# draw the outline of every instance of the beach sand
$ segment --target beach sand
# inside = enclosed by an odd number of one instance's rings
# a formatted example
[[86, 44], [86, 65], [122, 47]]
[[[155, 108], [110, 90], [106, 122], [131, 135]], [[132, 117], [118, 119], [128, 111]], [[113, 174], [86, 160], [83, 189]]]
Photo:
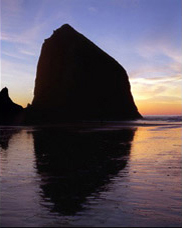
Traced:
[[[0, 145], [1, 165], [1, 203], [0, 207], [1, 219], [1, 226], [38, 226], [51, 227], [82, 226], [147, 227], [181, 227], [182, 223], [182, 197], [181, 130], [180, 124], [138, 124], [127, 126], [115, 123], [90, 127], [75, 127], [71, 130], [54, 130], [29, 127], [1, 127], [1, 141]], [[52, 150], [65, 151], [70, 154], [82, 151], [79, 158], [69, 155], [67, 160], [56, 153], [52, 157], [47, 152]], [[86, 153], [94, 153], [87, 159]]]

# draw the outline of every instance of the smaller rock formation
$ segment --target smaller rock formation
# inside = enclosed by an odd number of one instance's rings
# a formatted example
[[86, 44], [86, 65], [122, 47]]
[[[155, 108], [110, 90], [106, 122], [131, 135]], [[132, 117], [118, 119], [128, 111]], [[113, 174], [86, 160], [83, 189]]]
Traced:
[[22, 119], [23, 107], [14, 103], [10, 98], [8, 93], [8, 89], [5, 87], [0, 92], [0, 124], [9, 124], [7, 125], [13, 124], [17, 124], [22, 122]]

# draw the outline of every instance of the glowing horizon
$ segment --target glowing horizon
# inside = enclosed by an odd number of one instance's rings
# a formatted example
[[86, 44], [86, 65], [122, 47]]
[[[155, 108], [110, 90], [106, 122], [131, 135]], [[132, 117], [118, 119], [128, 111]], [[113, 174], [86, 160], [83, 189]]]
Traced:
[[66, 23], [68, 23], [120, 63], [126, 70], [128, 74], [132, 92], [134, 99], [139, 111], [142, 115], [182, 115], [181, 87], [182, 59], [181, 49], [182, 45], [181, 38], [181, 0], [155, 0], [151, 1], [135, 0], [111, 0], [100, 1], [92, 0], [88, 1], [78, 0], [73, 1], [69, 0], [65, 1], [61, 0], [41, 0], [37, 1], [27, 0], [1, 0], [1, 89], [7, 86], [11, 98], [14, 102], [25, 107], [32, 102], [35, 80], [37, 64], [41, 49], [44, 39], [50, 37], [53, 31]]

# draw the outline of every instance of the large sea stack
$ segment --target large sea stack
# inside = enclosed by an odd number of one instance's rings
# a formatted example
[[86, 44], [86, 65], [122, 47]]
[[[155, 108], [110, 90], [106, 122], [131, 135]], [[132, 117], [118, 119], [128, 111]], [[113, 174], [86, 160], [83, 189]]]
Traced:
[[68, 120], [121, 120], [141, 118], [133, 99], [127, 74], [124, 68], [115, 60], [89, 40], [66, 23], [54, 32], [50, 38], [46, 39], [43, 44], [40, 57], [38, 62], [36, 79], [35, 83], [34, 98], [32, 104], [32, 111], [34, 118], [41, 119], [45, 121], [54, 122]]

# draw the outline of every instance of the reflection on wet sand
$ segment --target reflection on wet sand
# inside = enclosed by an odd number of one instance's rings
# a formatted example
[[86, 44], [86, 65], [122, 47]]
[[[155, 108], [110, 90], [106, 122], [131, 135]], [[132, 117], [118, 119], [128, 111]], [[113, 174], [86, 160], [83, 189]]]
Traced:
[[181, 225], [181, 129], [173, 124], [161, 126], [141, 126], [136, 129], [119, 124], [113, 123], [92, 124], [84, 123], [85, 124], [63, 125], [56, 128], [10, 127], [0, 127], [0, 172], [1, 176], [0, 195], [1, 199], [0, 208], [0, 227], [53, 227], [57, 226], [61, 227], [84, 226], [145, 227], [149, 225], [153, 227], [177, 227]]
[[136, 128], [130, 128], [112, 131], [79, 131], [65, 130], [58, 128], [45, 128], [41, 130], [33, 131], [34, 146], [36, 158], [36, 165], [38, 172], [41, 176], [41, 188], [43, 191], [42, 197], [46, 200], [50, 200], [53, 204], [50, 210], [58, 212], [63, 215], [73, 215], [77, 212], [83, 210], [83, 204], [86, 200], [87, 197], [93, 194], [107, 189], [107, 185], [110, 181], [110, 179], [126, 166], [131, 147], [131, 143], [135, 134]]
[[9, 142], [13, 135], [14, 135], [20, 132], [20, 129], [14, 128], [9, 128], [5, 127], [7, 128], [0, 128], [0, 148], [4, 149], [2, 150], [7, 150], [9, 145]]

